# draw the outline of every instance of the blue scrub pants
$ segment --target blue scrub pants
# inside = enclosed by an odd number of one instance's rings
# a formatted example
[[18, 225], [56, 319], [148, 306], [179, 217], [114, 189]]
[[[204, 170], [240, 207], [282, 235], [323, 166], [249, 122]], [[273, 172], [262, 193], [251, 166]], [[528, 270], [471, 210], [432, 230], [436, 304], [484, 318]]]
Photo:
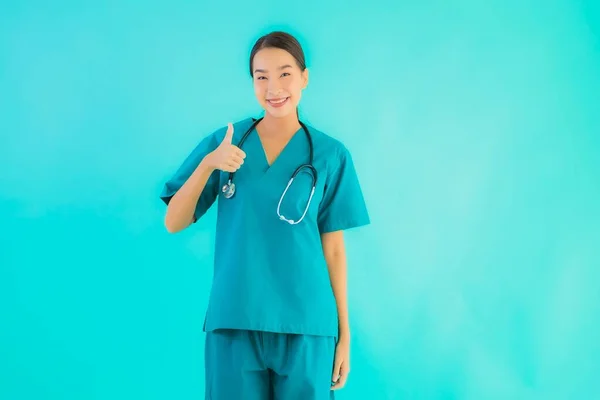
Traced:
[[335, 398], [331, 386], [335, 352], [335, 338], [330, 336], [320, 336], [288, 334], [242, 330], [218, 330], [206, 332], [205, 357], [206, 400], [331, 400]]

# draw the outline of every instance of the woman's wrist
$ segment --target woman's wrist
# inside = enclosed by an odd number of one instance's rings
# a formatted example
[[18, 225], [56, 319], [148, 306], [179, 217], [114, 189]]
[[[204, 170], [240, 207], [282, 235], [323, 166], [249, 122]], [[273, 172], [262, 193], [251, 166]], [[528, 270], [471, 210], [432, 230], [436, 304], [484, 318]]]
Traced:
[[339, 341], [350, 341], [350, 331], [348, 327], [340, 327], [338, 331], [338, 335]]

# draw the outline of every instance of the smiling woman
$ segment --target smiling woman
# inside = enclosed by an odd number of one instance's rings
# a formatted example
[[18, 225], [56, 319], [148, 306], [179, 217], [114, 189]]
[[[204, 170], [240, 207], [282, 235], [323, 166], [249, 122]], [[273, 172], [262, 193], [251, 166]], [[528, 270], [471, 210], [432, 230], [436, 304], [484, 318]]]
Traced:
[[257, 100], [266, 113], [262, 119], [247, 118], [216, 131], [202, 139], [172, 178], [166, 183], [161, 197], [168, 205], [165, 223], [170, 233], [182, 230], [203, 216], [218, 198], [218, 208], [213, 281], [204, 327], [206, 334], [205, 370], [207, 399], [275, 399], [334, 399], [334, 390], [344, 387], [350, 368], [349, 348], [350, 342], [346, 287], [346, 265], [343, 230], [369, 224], [370, 220], [350, 153], [340, 141], [299, 121], [297, 108], [309, 80], [302, 49], [296, 39], [284, 32], [274, 32], [260, 38], [253, 47], [250, 57], [250, 71]]

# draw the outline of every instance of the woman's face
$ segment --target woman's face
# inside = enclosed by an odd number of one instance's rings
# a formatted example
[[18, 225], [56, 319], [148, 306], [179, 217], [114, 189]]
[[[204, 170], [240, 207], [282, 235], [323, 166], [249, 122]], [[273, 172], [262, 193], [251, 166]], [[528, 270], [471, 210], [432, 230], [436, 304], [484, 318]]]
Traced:
[[292, 55], [284, 50], [276, 48], [264, 48], [257, 52], [253, 60], [253, 80], [255, 95], [260, 105], [264, 108], [266, 112], [277, 118], [289, 116], [290, 113], [296, 114], [296, 108], [299, 103], [301, 98], [302, 90], [307, 86], [308, 80], [308, 70], [301, 71]]

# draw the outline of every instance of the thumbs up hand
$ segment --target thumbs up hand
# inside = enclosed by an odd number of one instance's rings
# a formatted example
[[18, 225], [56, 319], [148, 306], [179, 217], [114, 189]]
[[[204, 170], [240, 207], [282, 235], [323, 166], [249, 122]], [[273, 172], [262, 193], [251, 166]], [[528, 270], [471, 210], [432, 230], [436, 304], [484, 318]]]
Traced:
[[234, 129], [232, 124], [228, 122], [228, 128], [222, 141], [219, 146], [205, 157], [205, 160], [208, 166], [212, 168], [227, 172], [234, 172], [238, 170], [244, 162], [246, 155], [244, 151], [232, 144], [233, 135]]

